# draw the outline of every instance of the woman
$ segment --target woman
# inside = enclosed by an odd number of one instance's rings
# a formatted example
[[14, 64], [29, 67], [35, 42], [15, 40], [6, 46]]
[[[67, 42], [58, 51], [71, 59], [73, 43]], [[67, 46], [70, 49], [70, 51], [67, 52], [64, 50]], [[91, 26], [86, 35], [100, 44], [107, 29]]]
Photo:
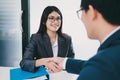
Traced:
[[37, 33], [36, 34], [32, 34], [31, 39], [30, 37], [30, 41], [24, 53], [23, 58], [20, 63], [21, 68], [24, 70], [32, 72], [35, 72], [39, 66], [44, 65], [48, 70], [52, 72], [57, 71], [61, 70], [60, 69], [58, 65], [52, 61], [52, 57], [67, 57], [74, 58], [74, 53], [72, 45], [71, 37], [66, 34], [63, 34], [62, 31], [62, 24], [63, 20], [62, 19], [62, 15], [60, 11], [57, 7], [53, 6], [49, 6], [45, 8], [41, 17], [41, 20], [39, 29]]

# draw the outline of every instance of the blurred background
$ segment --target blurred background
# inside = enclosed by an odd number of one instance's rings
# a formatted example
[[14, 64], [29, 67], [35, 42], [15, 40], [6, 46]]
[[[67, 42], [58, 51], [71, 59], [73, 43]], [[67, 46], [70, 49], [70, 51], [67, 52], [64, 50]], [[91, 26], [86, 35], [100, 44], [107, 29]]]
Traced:
[[24, 50], [24, 49], [28, 42], [31, 35], [31, 34], [36, 33], [39, 27], [41, 15], [43, 11], [44, 8], [49, 5], [53, 5], [58, 7], [61, 11], [63, 15], [63, 32], [68, 34], [72, 37], [73, 45], [75, 52], [75, 58], [87, 60], [88, 59], [96, 53], [97, 49], [99, 46], [99, 42], [95, 40], [92, 40], [88, 39], [85, 28], [82, 22], [77, 16], [76, 11], [80, 9], [80, 0], [0, 0], [0, 66], [19, 66], [19, 63], [22, 58], [22, 57]]

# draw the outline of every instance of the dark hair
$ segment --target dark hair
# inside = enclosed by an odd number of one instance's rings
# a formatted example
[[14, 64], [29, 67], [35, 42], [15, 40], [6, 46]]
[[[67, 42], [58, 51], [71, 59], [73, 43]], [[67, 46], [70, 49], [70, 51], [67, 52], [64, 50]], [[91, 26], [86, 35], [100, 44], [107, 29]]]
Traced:
[[87, 10], [90, 8], [87, 6], [92, 5], [93, 7], [93, 8], [100, 12], [105, 20], [110, 23], [114, 25], [120, 25], [120, 0], [81, 0], [81, 6], [80, 6], [82, 10], [88, 11]]
[[48, 18], [48, 15], [54, 11], [58, 13], [60, 15], [61, 19], [61, 23], [60, 27], [57, 32], [58, 34], [58, 35], [62, 36], [62, 25], [63, 21], [62, 18], [62, 14], [58, 8], [54, 6], [47, 6], [44, 10], [41, 17], [41, 20], [38, 32], [36, 33], [41, 33], [42, 35], [46, 33], [47, 30], [46, 25], [45, 25]]

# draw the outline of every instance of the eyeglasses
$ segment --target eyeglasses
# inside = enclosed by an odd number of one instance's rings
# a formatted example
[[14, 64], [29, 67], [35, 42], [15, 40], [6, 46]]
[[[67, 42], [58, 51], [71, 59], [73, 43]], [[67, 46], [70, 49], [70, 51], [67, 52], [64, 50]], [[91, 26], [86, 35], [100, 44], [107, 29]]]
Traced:
[[81, 15], [83, 10], [85, 9], [82, 8], [76, 11], [76, 12], [79, 19], [81, 19]]
[[51, 22], [55, 22], [55, 19], [58, 23], [59, 21], [60, 23], [61, 19], [60, 17], [54, 18], [56, 17], [48, 17], [48, 20]]

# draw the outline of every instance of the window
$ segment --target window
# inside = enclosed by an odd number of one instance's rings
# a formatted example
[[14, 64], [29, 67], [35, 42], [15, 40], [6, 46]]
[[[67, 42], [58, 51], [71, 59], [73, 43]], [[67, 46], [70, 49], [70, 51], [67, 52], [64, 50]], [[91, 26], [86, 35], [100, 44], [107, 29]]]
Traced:
[[22, 52], [22, 36], [21, 21], [21, 0], [0, 0], [0, 66], [19, 66], [19, 61], [21, 60]]

